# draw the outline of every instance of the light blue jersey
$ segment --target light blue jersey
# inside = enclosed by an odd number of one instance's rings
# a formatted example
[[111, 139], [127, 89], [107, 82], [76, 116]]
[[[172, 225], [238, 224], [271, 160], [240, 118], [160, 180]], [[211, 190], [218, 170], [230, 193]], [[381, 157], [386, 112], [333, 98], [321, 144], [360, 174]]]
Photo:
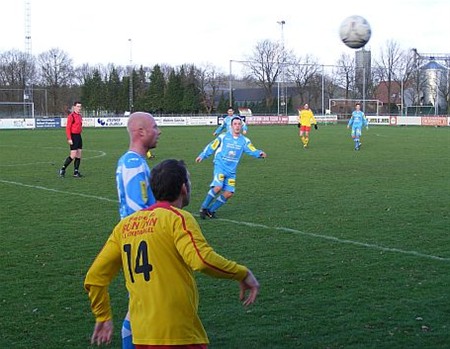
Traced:
[[[227, 133], [228, 132], [231, 130], [231, 123], [232, 119], [240, 116], [234, 115], [228, 115], [223, 119], [223, 123], [217, 127], [217, 128], [214, 132], [214, 134], [218, 135], [224, 131], [225, 129]], [[242, 131], [243, 131], [247, 132], [248, 128], [242, 118]]]
[[363, 112], [361, 111], [356, 110], [352, 112], [352, 116], [347, 125], [352, 127], [352, 129], [351, 133], [352, 137], [357, 137], [361, 136], [361, 131], [364, 126], [367, 126], [368, 123]]
[[352, 126], [352, 128], [361, 128], [367, 125], [367, 120], [365, 117], [364, 113], [361, 111], [354, 111], [352, 112], [352, 116], [350, 119], [348, 123], [348, 126]]
[[119, 159], [116, 171], [116, 180], [120, 207], [119, 208], [120, 217], [123, 218], [137, 211], [147, 207], [156, 202], [153, 194], [151, 190], [149, 181], [150, 177], [150, 169], [144, 156], [132, 151], [128, 151]]
[[260, 157], [262, 150], [257, 149], [254, 147], [249, 139], [241, 134], [236, 137], [229, 132], [225, 133], [221, 134], [214, 140], [206, 146], [199, 156], [202, 160], [210, 156], [215, 152], [214, 161], [215, 173], [217, 169], [227, 175], [235, 175], [242, 154], [245, 153], [256, 158]]
[[201, 219], [216, 217], [216, 211], [228, 201], [235, 192], [236, 180], [236, 174], [238, 165], [243, 153], [245, 153], [255, 158], [266, 157], [266, 154], [261, 150], [255, 148], [249, 139], [241, 134], [235, 135], [230, 131], [219, 135], [219, 136], [206, 146], [196, 159], [197, 163], [214, 154], [214, 173], [212, 182], [210, 184], [210, 189], [206, 195], [204, 200], [201, 205], [200, 214]]

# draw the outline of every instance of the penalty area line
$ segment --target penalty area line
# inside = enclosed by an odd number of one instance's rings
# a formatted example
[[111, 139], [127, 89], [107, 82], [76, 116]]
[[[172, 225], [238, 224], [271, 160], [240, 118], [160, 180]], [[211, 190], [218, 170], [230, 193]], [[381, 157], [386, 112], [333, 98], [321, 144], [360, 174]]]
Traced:
[[272, 227], [261, 224], [239, 221], [232, 220], [223, 218], [218, 218], [218, 220], [235, 224], [248, 226], [254, 228], [260, 228], [268, 230], [273, 230], [296, 234], [327, 240], [342, 244], [346, 244], [387, 252], [399, 253], [407, 255], [411, 255], [417, 257], [448, 262], [450, 261], [450, 258], [441, 257], [422, 253], [420, 252], [408, 250], [403, 250], [398, 248], [394, 248], [386, 247], [374, 244], [360, 242], [352, 240], [344, 239], [337, 238], [337, 237], [320, 234], [304, 232], [299, 230], [290, 228], [282, 227]]

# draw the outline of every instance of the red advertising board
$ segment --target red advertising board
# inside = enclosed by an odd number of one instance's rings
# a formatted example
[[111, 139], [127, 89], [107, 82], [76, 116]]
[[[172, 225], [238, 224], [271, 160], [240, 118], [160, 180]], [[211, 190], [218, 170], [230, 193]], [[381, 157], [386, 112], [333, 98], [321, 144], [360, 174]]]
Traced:
[[421, 119], [421, 125], [424, 126], [447, 126], [448, 124], [448, 122], [447, 117], [443, 116], [422, 116]]
[[246, 123], [249, 125], [283, 125], [288, 124], [289, 120], [289, 116], [247, 116], [246, 119]]

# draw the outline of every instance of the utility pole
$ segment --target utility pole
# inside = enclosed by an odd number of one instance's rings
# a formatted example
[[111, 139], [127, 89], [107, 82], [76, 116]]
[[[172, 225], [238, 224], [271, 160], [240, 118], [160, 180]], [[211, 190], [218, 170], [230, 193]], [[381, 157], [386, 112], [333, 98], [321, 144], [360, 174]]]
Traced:
[[132, 38], [128, 39], [130, 47], [129, 48], [130, 55], [129, 60], [129, 111], [131, 115], [133, 108], [133, 70], [132, 51]]
[[[280, 88], [280, 83], [278, 83], [278, 115], [280, 115], [280, 98], [281, 100], [281, 105], [284, 109], [284, 114], [287, 115], [287, 111], [286, 94], [284, 90], [285, 81], [284, 68], [285, 58], [284, 37], [284, 26], [286, 22], [283, 20], [277, 22], [281, 27], [281, 47], [282, 61], [280, 66], [281, 80], [281, 86]], [[280, 94], [281, 91], [281, 96]]]
[[32, 69], [27, 65], [32, 63], [32, 53], [31, 30], [31, 7], [30, 0], [25, 0], [24, 6], [25, 8], [25, 44], [26, 62], [24, 72], [24, 79], [23, 83], [24, 87], [23, 95], [24, 109], [24, 115], [33, 117], [33, 105], [25, 104], [26, 102], [33, 103], [33, 88], [30, 74], [31, 74]]

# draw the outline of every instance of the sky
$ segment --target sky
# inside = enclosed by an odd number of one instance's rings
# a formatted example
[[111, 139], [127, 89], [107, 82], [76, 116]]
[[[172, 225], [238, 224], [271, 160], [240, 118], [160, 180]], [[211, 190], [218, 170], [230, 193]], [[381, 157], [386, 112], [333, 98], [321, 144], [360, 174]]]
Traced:
[[[107, 0], [0, 0], [0, 12], [2, 16], [0, 23], [0, 53], [14, 49], [25, 51], [25, 38], [27, 24], [31, 35], [31, 46], [33, 56], [56, 47], [66, 52], [76, 66], [86, 63], [91, 65], [112, 63], [118, 65], [152, 66], [156, 64], [168, 64], [172, 66], [192, 63], [198, 66], [210, 64], [227, 74], [230, 70], [230, 61], [248, 60], [258, 43], [264, 40], [280, 41], [298, 57], [309, 55], [315, 56], [320, 64], [333, 65], [343, 53], [353, 54], [354, 50], [346, 47], [339, 39], [339, 26], [346, 17], [356, 15], [366, 18], [372, 28], [372, 36], [365, 48], [372, 51], [372, 57], [377, 58], [388, 41], [396, 41], [402, 49], [416, 48], [419, 53], [450, 53], [450, 0], [380, 0], [376, 1], [348, 0], [314, 0], [307, 2], [291, 0], [264, 1], [236, 0], [221, 1], [201, 0]], [[25, 3], [29, 3], [30, 15], [26, 21]]]

